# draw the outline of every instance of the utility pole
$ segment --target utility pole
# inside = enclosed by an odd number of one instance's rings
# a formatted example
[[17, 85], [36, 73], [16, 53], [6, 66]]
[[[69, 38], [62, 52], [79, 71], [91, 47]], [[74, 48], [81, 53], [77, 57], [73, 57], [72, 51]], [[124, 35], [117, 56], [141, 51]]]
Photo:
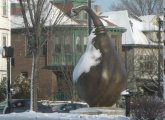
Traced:
[[11, 81], [10, 83], [11, 79], [11, 69], [10, 71], [11, 67], [10, 65], [11, 61], [12, 56], [13, 58], [14, 49], [12, 47], [8, 47], [4, 46], [2, 52], [2, 57], [7, 59], [7, 104], [3, 112], [5, 114], [11, 113], [12, 112], [11, 99]]
[[164, 65], [164, 69], [163, 80], [163, 97], [165, 100], [165, 0], [163, 0], [163, 15], [164, 13], [163, 17], [164, 15], [163, 22], [163, 32], [164, 30], [163, 35], [163, 59], [164, 63], [163, 61]]
[[161, 45], [161, 30], [162, 22], [159, 16], [158, 17], [157, 19], [158, 23], [158, 28], [159, 26], [157, 35], [158, 41], [158, 96], [161, 97], [162, 97], [161, 86], [161, 67], [160, 66], [161, 59], [160, 55], [161, 57], [160, 53], [161, 55], [160, 51], [161, 47], [160, 49]]

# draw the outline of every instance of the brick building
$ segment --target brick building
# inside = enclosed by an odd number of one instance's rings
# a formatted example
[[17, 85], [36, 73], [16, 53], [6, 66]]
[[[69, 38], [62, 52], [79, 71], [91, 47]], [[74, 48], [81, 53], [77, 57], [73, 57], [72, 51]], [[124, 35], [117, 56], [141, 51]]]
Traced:
[[[13, 48], [14, 46], [14, 58], [13, 65], [11, 71], [12, 71], [12, 75], [11, 77], [13, 81], [19, 74], [22, 74], [30, 80], [31, 71], [32, 67], [32, 57], [28, 55], [27, 56], [26, 49], [26, 45], [27, 43], [25, 35], [20, 31], [22, 30], [12, 30], [11, 38], [12, 40], [11, 44]], [[39, 80], [38, 83], [39, 87], [38, 90], [39, 94], [38, 99], [51, 99], [54, 93], [56, 86], [56, 77], [51, 70], [44, 69], [44, 68], [46, 65], [46, 60], [47, 56], [43, 54], [39, 57], [39, 61], [38, 66], [39, 66], [38, 79]]]

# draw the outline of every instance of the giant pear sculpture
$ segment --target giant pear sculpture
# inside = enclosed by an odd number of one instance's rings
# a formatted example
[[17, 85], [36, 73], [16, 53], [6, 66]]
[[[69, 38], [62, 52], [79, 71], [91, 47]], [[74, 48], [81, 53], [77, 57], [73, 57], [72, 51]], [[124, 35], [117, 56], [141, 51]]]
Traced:
[[117, 100], [120, 96], [121, 91], [123, 91], [125, 87], [126, 83], [126, 71], [122, 62], [113, 45], [111, 40], [108, 36], [104, 26], [99, 18], [92, 10], [92, 9], [86, 6], [80, 6], [72, 9], [72, 15], [77, 15], [80, 11], [85, 10], [90, 16], [93, 21], [94, 27], [95, 27], [91, 33], [88, 42], [87, 47], [85, 52], [81, 57], [73, 72], [73, 80], [75, 84], [78, 95], [92, 107], [101, 107], [112, 106]]

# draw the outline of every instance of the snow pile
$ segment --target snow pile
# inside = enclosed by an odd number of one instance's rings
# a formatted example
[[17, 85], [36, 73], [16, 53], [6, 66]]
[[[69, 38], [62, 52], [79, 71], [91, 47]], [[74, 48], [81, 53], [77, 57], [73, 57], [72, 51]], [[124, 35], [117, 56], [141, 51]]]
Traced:
[[75, 110], [70, 111], [70, 113], [78, 114], [82, 113], [80, 114], [96, 115], [100, 114], [115, 115], [124, 115], [125, 114], [125, 110], [120, 108], [116, 108], [106, 107], [91, 107], [89, 108], [83, 108]]
[[113, 116], [103, 114], [99, 115], [89, 115], [77, 114], [61, 113], [43, 113], [29, 112], [26, 112], [22, 113], [13, 113], [4, 115], [0, 115], [0, 120], [129, 120], [129, 118], [122, 116], [117, 116], [111, 115]]
[[73, 72], [73, 81], [76, 82], [81, 74], [84, 72], [86, 73], [89, 72], [91, 67], [94, 66], [95, 66], [100, 63], [100, 60], [99, 59], [101, 56], [100, 50], [98, 50], [94, 47], [92, 42], [93, 42], [95, 41], [91, 41], [97, 36], [94, 33], [95, 29], [93, 29], [89, 37], [87, 47], [85, 53], [81, 57]]
[[121, 93], [122, 97], [124, 95], [129, 95], [130, 93], [126, 90], [122, 91]]

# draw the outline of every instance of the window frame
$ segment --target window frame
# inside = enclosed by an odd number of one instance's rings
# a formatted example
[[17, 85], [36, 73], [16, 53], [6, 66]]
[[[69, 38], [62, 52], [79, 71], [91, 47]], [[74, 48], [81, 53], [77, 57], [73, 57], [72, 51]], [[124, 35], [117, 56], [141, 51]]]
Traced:
[[[6, 33], [2, 33], [2, 47], [7, 46], [8, 42], [7, 43], [8, 39], [8, 34]], [[5, 39], [4, 40], [4, 38], [5, 38]]]
[[2, 16], [4, 17], [8, 17], [8, 11], [7, 13], [8, 9], [8, 1], [6, 0], [1, 1], [3, 2], [2, 9]]

